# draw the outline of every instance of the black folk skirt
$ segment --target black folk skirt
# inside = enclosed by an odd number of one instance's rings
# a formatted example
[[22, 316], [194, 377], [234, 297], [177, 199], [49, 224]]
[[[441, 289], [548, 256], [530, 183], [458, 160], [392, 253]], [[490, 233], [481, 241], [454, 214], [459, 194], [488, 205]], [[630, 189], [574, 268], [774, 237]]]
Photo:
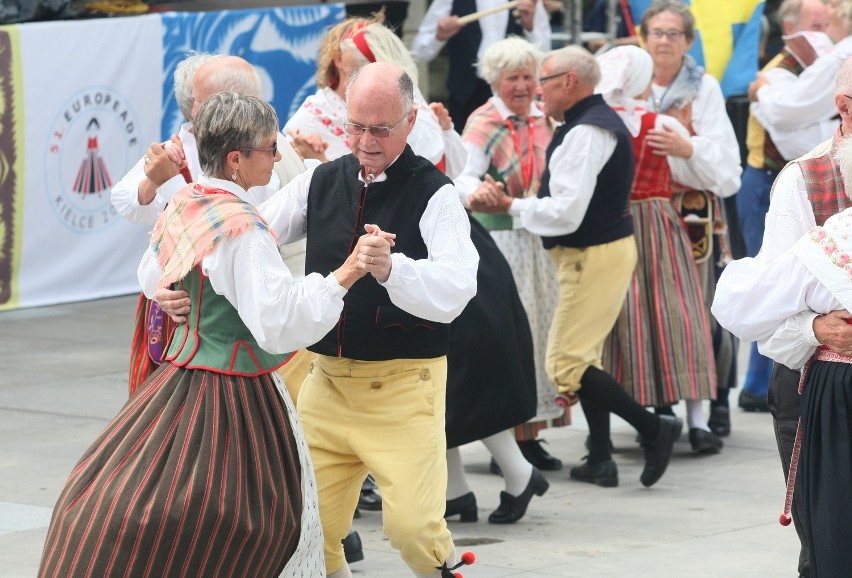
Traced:
[[814, 361], [809, 367], [802, 395], [802, 444], [796, 484], [801, 484], [801, 494], [804, 504], [804, 528], [810, 552], [810, 577], [815, 578], [831, 578], [850, 575], [852, 564], [852, 454], [852, 364], [827, 361]]
[[446, 424], [447, 446], [452, 448], [490, 436], [525, 422], [536, 415], [537, 403], [536, 380], [532, 336], [528, 320], [509, 265], [487, 230], [476, 219], [470, 218], [472, 241], [480, 256], [477, 278], [477, 293], [459, 317], [451, 324], [448, 369]]
[[201, 370], [184, 370], [166, 362], [141, 386], [82, 457], [70, 475], [54, 509], [38, 576], [55, 578], [123, 576], [137, 578], [232, 576], [250, 578], [278, 576], [296, 549], [300, 536], [302, 501], [300, 460], [286, 409], [272, 376], [238, 377]]

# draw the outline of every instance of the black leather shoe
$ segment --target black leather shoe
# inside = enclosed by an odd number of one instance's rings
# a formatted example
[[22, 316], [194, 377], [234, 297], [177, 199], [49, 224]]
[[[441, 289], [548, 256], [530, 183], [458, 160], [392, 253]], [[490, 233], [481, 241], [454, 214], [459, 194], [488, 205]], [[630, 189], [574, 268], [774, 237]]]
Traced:
[[545, 451], [541, 444], [547, 442], [543, 440], [528, 440], [526, 441], [518, 441], [518, 445], [525, 459], [536, 468], [542, 471], [556, 471], [562, 469], [562, 462]]
[[640, 477], [641, 484], [649, 488], [660, 479], [667, 469], [671, 456], [675, 440], [679, 437], [683, 426], [682, 420], [673, 416], [661, 415], [659, 432], [653, 440], [643, 439], [642, 444], [645, 455], [645, 466]]
[[570, 474], [571, 479], [594, 484], [604, 487], [618, 487], [618, 473], [616, 463], [612, 460], [605, 461], [593, 464], [587, 462], [579, 466], [571, 467]]
[[350, 530], [349, 534], [342, 540], [346, 562], [350, 564], [364, 559], [362, 544], [360, 537], [356, 531]]
[[730, 411], [728, 407], [722, 406], [711, 407], [710, 417], [707, 424], [711, 431], [719, 437], [725, 437], [729, 435], [731, 430]]
[[476, 499], [473, 491], [453, 499], [446, 501], [446, 508], [444, 516], [446, 518], [450, 516], [460, 515], [460, 522], [474, 522], [478, 521], [478, 513]]
[[712, 454], [719, 453], [724, 444], [721, 439], [712, 432], [696, 428], [689, 428], [689, 440], [693, 450], [698, 453], [703, 454]]
[[767, 396], [762, 396], [753, 394], [743, 389], [740, 393], [738, 400], [738, 406], [745, 411], [754, 412], [768, 412], [769, 410]]
[[382, 508], [382, 499], [374, 480], [371, 475], [368, 475], [363, 482], [359, 498], [358, 507], [368, 511], [380, 511]]
[[489, 515], [488, 522], [495, 524], [510, 524], [519, 520], [524, 516], [533, 495], [542, 496], [549, 489], [549, 484], [537, 468], [533, 466], [530, 481], [522, 494], [516, 497], [504, 491], [500, 492], [500, 504], [498, 508]]

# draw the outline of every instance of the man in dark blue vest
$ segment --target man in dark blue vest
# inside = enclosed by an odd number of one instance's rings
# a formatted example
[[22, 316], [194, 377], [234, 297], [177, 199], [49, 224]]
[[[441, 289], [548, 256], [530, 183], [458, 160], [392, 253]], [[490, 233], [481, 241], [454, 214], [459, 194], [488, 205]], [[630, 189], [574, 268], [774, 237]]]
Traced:
[[433, 0], [420, 26], [411, 48], [412, 55], [417, 61], [428, 62], [434, 59], [445, 45], [447, 45], [449, 70], [447, 75], [448, 111], [457, 131], [461, 133], [467, 119], [471, 112], [486, 102], [493, 95], [490, 86], [479, 76], [476, 66], [485, 50], [496, 42], [510, 36], [518, 36], [526, 39], [543, 52], [550, 49], [551, 34], [549, 18], [541, 0], [521, 0], [514, 11], [505, 10], [490, 14], [466, 25], [459, 23], [459, 18], [504, 4], [505, 0]]
[[560, 295], [547, 346], [546, 368], [548, 376], [562, 394], [579, 399], [589, 426], [589, 455], [586, 463], [571, 469], [571, 478], [605, 487], [618, 485], [617, 467], [611, 456], [609, 414], [614, 413], [629, 422], [642, 436], [646, 463], [639, 481], [651, 487], [664, 473], [683, 422], [672, 416], [655, 416], [633, 400], [616, 380], [600, 368], [603, 345], [622, 307], [637, 259], [629, 201], [633, 175], [633, 155], [630, 135], [619, 117], [594, 90], [601, 77], [597, 60], [586, 50], [573, 46], [550, 52], [542, 65], [539, 92], [547, 114], [563, 123], [555, 132], [547, 151], [547, 167], [542, 176], [538, 197], [521, 199], [505, 196], [497, 186], [480, 188], [470, 206], [486, 212], [506, 212], [521, 219], [525, 228], [540, 235], [556, 266]]

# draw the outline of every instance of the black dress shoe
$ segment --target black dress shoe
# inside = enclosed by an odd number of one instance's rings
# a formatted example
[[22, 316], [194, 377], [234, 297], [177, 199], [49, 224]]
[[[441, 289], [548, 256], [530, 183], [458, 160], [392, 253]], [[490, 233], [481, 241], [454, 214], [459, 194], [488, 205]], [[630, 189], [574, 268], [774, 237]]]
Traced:
[[356, 531], [350, 530], [349, 534], [342, 540], [346, 562], [350, 564], [364, 559], [362, 544], [360, 537]]
[[645, 466], [640, 477], [641, 484], [649, 488], [660, 479], [667, 469], [672, 453], [674, 442], [680, 435], [683, 425], [682, 419], [666, 415], [661, 415], [659, 432], [653, 440], [643, 439], [642, 444], [645, 456]]
[[514, 496], [504, 491], [500, 492], [500, 504], [498, 508], [490, 514], [488, 519], [489, 523], [498, 524], [510, 524], [519, 520], [524, 516], [533, 495], [542, 496], [549, 489], [549, 484], [537, 468], [533, 466], [530, 480], [527, 486], [520, 496]]
[[738, 406], [745, 411], [754, 412], [767, 412], [769, 411], [767, 395], [762, 396], [751, 393], [743, 389], [740, 394], [738, 400]]
[[518, 441], [518, 445], [525, 459], [536, 468], [542, 471], [556, 471], [562, 469], [562, 462], [545, 451], [541, 444], [546, 442], [543, 440], [528, 440], [526, 441]]
[[712, 432], [697, 428], [689, 428], [689, 440], [693, 450], [698, 453], [703, 454], [712, 454], [719, 453], [724, 444], [721, 439]]
[[728, 407], [722, 406], [716, 406], [711, 408], [710, 417], [707, 424], [711, 431], [719, 437], [725, 437], [729, 435], [731, 430], [730, 415], [730, 411]]
[[618, 473], [616, 464], [612, 459], [593, 464], [588, 462], [579, 466], [571, 467], [570, 474], [571, 479], [594, 484], [604, 487], [618, 487]]
[[476, 499], [473, 491], [453, 499], [446, 501], [446, 508], [444, 518], [455, 515], [460, 515], [460, 522], [474, 522], [478, 521], [478, 513]]
[[382, 508], [382, 499], [374, 480], [371, 475], [368, 475], [363, 482], [359, 498], [358, 507], [368, 511], [380, 511]]

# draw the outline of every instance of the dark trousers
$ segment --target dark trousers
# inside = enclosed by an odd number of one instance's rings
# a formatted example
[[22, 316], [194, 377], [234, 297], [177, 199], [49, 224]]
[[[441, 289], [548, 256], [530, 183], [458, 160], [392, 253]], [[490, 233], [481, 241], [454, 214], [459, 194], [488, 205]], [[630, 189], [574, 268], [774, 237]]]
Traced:
[[[776, 440], [781, 459], [785, 482], [788, 476], [798, 423], [801, 415], [801, 397], [798, 392], [800, 373], [775, 362], [769, 381], [768, 394], [769, 410], [773, 418]], [[809, 578], [809, 553], [802, 523], [804, 516], [804, 504], [800, 484], [797, 484], [794, 493], [792, 508], [792, 518], [801, 545], [798, 570], [800, 577]]]

